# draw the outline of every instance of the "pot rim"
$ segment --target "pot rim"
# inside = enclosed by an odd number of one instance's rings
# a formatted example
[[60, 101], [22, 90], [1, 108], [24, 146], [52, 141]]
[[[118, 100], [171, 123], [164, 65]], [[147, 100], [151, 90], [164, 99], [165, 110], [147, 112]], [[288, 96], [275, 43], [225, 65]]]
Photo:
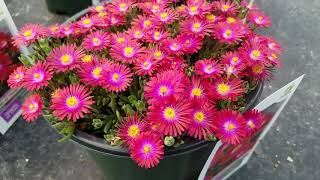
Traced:
[[[88, 149], [98, 152], [115, 156], [121, 157], [125, 157], [129, 158], [130, 156], [127, 148], [115, 146], [112, 146], [106, 143], [106, 142], [103, 138], [99, 138], [84, 132], [76, 130], [71, 139], [78, 144]], [[202, 140], [200, 141], [195, 141], [187, 143], [175, 148], [169, 148], [165, 150], [164, 157], [175, 156], [183, 153], [192, 152], [202, 148], [206, 146], [210, 143], [217, 143], [206, 140]], [[246, 107], [244, 111], [246, 111], [253, 108], [253, 107], [258, 101], [262, 93], [263, 89], [264, 82], [262, 80], [257, 86], [255, 90], [248, 95], [246, 99], [247, 103]], [[63, 24], [68, 24], [78, 19], [84, 15], [89, 11], [89, 8], [83, 10], [66, 20]]]

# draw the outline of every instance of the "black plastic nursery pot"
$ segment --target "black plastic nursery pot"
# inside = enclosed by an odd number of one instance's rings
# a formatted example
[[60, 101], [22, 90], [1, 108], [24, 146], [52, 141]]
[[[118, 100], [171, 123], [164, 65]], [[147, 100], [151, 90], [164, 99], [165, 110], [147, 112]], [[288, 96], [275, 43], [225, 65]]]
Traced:
[[92, 5], [92, 0], [46, 0], [47, 6], [49, 11], [54, 13], [61, 14], [65, 14], [72, 15], [81, 11], [82, 10], [87, 8]]
[[[107, 144], [105, 140], [80, 131], [76, 131], [72, 138], [73, 141], [86, 149], [101, 169], [105, 175], [105, 180], [192, 180], [197, 179], [204, 165], [215, 145], [215, 143], [206, 140], [200, 141], [194, 141], [187, 143], [175, 148], [166, 149], [164, 157], [160, 162], [160, 163], [156, 168], [146, 169], [140, 168], [131, 158], [126, 148], [116, 147]], [[246, 110], [254, 108], [258, 101], [263, 89], [263, 83], [260, 83], [255, 90], [250, 93], [246, 98], [246, 104], [247, 102]], [[78, 19], [87, 13], [87, 10], [83, 10], [66, 21], [65, 23], [69, 23]], [[55, 0], [46, 0], [49, 1], [57, 1]]]
[[[83, 132], [77, 131], [72, 138], [73, 141], [86, 148], [103, 172], [107, 180], [192, 180], [197, 179], [204, 165], [215, 145], [215, 143], [206, 140], [187, 143], [176, 148], [168, 149], [165, 152], [164, 159], [162, 159], [157, 167], [150, 169], [144, 169], [137, 166], [134, 161], [130, 159], [130, 155], [126, 149], [109, 145], [108, 145], [104, 139], [95, 137]], [[252, 109], [258, 101], [263, 89], [263, 84], [259, 84], [253, 92], [246, 97], [247, 101], [247, 105], [246, 109]]]

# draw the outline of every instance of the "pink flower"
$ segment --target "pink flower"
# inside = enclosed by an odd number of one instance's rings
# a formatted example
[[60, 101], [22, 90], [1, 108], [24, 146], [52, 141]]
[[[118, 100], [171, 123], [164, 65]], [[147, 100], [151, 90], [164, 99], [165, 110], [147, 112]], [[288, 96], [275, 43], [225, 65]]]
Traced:
[[248, 112], [244, 113], [244, 117], [246, 124], [245, 129], [246, 131], [248, 136], [251, 136], [255, 132], [260, 129], [263, 124], [264, 117], [262, 113], [255, 109], [251, 109], [253, 110], [247, 111]]
[[211, 90], [209, 93], [212, 98], [219, 100], [236, 100], [236, 99], [244, 94], [244, 85], [242, 80], [236, 78], [231, 80], [220, 79], [216, 81], [210, 89]]
[[127, 31], [126, 32], [132, 39], [141, 40], [146, 36], [146, 32], [143, 30], [139, 28], [132, 28]]
[[213, 32], [213, 34], [214, 38], [215, 38], [221, 42], [226, 43], [232, 44], [233, 43], [237, 43], [244, 37], [245, 33], [246, 32], [242, 31], [241, 26], [237, 24], [232, 24], [224, 22], [220, 22], [222, 23], [218, 23]]
[[63, 45], [52, 50], [50, 54], [48, 55], [47, 59], [48, 65], [56, 71], [59, 72], [65, 72], [69, 70], [72, 70], [79, 67], [79, 64], [78, 64], [81, 60], [83, 58], [84, 54], [83, 50], [79, 48], [74, 44], [71, 45], [67, 44], [68, 45]]
[[178, 18], [178, 17], [174, 10], [169, 8], [165, 8], [167, 9], [163, 9], [158, 12], [154, 13], [154, 20], [152, 21], [157, 22], [161, 22], [161, 24], [165, 25], [170, 24], [177, 20]]
[[23, 26], [18, 33], [13, 39], [14, 39], [14, 41], [13, 43], [17, 46], [23, 45], [27, 45], [27, 46], [39, 39], [45, 37], [47, 34], [47, 29], [43, 26], [39, 24], [28, 24], [24, 26]]
[[194, 16], [200, 17], [206, 14], [210, 11], [211, 7], [210, 4], [205, 1], [201, 0], [196, 0], [198, 1], [187, 1], [187, 5], [184, 8], [183, 15], [189, 17], [196, 17]]
[[198, 36], [200, 37], [209, 36], [212, 31], [213, 33], [213, 24], [207, 22], [200, 18], [195, 18], [187, 20], [186, 20], [181, 23], [181, 25], [180, 29], [182, 34], [186, 33], [187, 34]]
[[85, 37], [82, 43], [83, 47], [88, 50], [91, 51], [100, 51], [108, 47], [110, 43], [109, 36], [108, 34], [102, 31], [91, 32], [87, 37]]
[[117, 26], [124, 25], [126, 22], [125, 17], [124, 15], [110, 14], [112, 15], [108, 16], [107, 15], [106, 24], [110, 24], [112, 26]]
[[232, 1], [224, 0], [220, 0], [220, 1], [216, 3], [216, 7], [221, 13], [230, 15], [231, 13], [231, 15], [236, 14], [238, 10], [237, 9], [237, 5]]
[[197, 104], [198, 105], [204, 102], [208, 101], [208, 93], [206, 87], [206, 83], [209, 83], [204, 80], [203, 79], [202, 81], [200, 77], [192, 76], [191, 81], [187, 88], [186, 95], [186, 96], [193, 104]]
[[265, 15], [265, 14], [259, 11], [250, 11], [247, 16], [249, 21], [253, 24], [258, 27], [270, 27], [272, 23], [269, 17]]
[[222, 110], [217, 113], [216, 116], [215, 120], [213, 122], [213, 130], [215, 134], [215, 136], [219, 138], [223, 143], [234, 144], [238, 144], [242, 141], [246, 134], [244, 130], [245, 126], [245, 122], [243, 117], [239, 112], [232, 110]]
[[111, 57], [121, 62], [132, 63], [136, 61], [136, 59], [144, 53], [145, 53], [145, 48], [141, 46], [142, 45], [134, 41], [129, 41], [122, 44], [116, 44], [111, 47], [110, 52]]
[[80, 80], [81, 81], [93, 87], [99, 86], [103, 84], [103, 80], [102, 79], [103, 75], [102, 75], [103, 73], [110, 64], [110, 63], [106, 61], [104, 62], [100, 62], [96, 60], [88, 63], [84, 64], [83, 64], [81, 69], [78, 73]]
[[199, 37], [200, 36], [190, 35], [182, 35], [177, 38], [180, 38], [184, 47], [185, 48], [183, 50], [185, 54], [192, 54], [198, 51], [201, 47], [203, 43], [203, 38]]
[[111, 11], [116, 14], [126, 14], [134, 5], [135, 1], [131, 0], [116, 0], [111, 2], [112, 8], [111, 6]]
[[209, 134], [212, 134], [212, 132], [214, 121], [214, 115], [215, 113], [213, 109], [207, 106], [201, 106], [203, 107], [198, 107], [194, 108], [192, 114], [191, 112], [192, 118], [191, 123], [189, 128], [188, 129], [188, 135], [193, 137], [199, 139], [199, 140], [206, 139]]
[[161, 3], [149, 1], [147, 2], [138, 3], [137, 5], [139, 9], [143, 9], [141, 10], [146, 13], [153, 14], [159, 12], [163, 9], [164, 9], [166, 5], [163, 3]]
[[241, 2], [241, 6], [242, 6], [250, 10], [250, 11], [255, 10], [259, 10], [259, 9], [256, 4], [255, 5], [252, 1], [248, 2], [248, 0], [242, 0]]
[[243, 47], [239, 48], [239, 52], [243, 59], [245, 59], [248, 65], [251, 65], [255, 63], [260, 62], [267, 63], [266, 61], [266, 57], [267, 49], [265, 45], [258, 41], [253, 39], [251, 39], [245, 42], [244, 43]]
[[138, 165], [139, 166], [145, 168], [149, 168], [147, 169], [154, 167], [158, 165], [164, 154], [164, 146], [162, 141], [158, 135], [150, 133], [151, 132], [147, 132], [142, 134], [132, 143], [132, 144], [129, 149], [131, 156], [131, 157]]
[[166, 135], [174, 136], [175, 137], [180, 135], [185, 131], [187, 130], [191, 122], [191, 115], [192, 109], [189, 102], [187, 102], [184, 100], [173, 100], [173, 101], [166, 103], [164, 103], [160, 101], [156, 104], [157, 105], [149, 106], [149, 112], [147, 113], [147, 117], [148, 121], [151, 121], [159, 125], [158, 130], [161, 134]]
[[169, 33], [163, 30], [159, 29], [151, 29], [153, 30], [147, 31], [147, 35], [145, 39], [147, 42], [154, 43], [159, 43], [161, 40], [166, 39], [169, 35]]
[[158, 60], [154, 59], [148, 55], [147, 55], [139, 58], [134, 64], [135, 65], [134, 68], [136, 70], [136, 74], [140, 76], [144, 76], [147, 75], [152, 76], [152, 75], [159, 65]]
[[146, 83], [146, 85], [144, 89], [145, 94], [145, 98], [147, 99], [149, 104], [153, 104], [159, 102], [163, 103], [173, 97], [173, 96], [178, 97], [184, 92], [183, 84], [181, 83], [182, 77], [180, 77], [178, 72], [174, 71], [164, 71], [166, 72], [159, 73], [152, 77], [151, 77], [150, 81]]
[[20, 66], [9, 76], [8, 81], [7, 81], [10, 88], [17, 88], [22, 87], [27, 69], [23, 66]]
[[22, 86], [31, 91], [38, 90], [48, 85], [48, 81], [51, 80], [53, 72], [52, 71], [47, 65], [39, 61], [39, 62], [32, 67], [26, 71], [23, 82], [24, 82]]
[[240, 56], [238, 52], [227, 52], [226, 54], [222, 55], [221, 60], [223, 64], [225, 64], [236, 67], [237, 69], [241, 69], [240, 70], [245, 68], [246, 67], [245, 60]]
[[255, 79], [260, 80], [266, 80], [270, 79], [271, 75], [272, 75], [270, 71], [264, 64], [260, 62], [261, 63], [255, 63], [250, 66], [248, 71], [249, 71], [250, 76]]
[[153, 19], [146, 16], [144, 16], [138, 15], [137, 18], [133, 19], [132, 24], [131, 22], [132, 27], [135, 27], [140, 28], [144, 30], [150, 30], [154, 29], [154, 28], [157, 24]]
[[36, 94], [32, 95], [25, 100], [22, 106], [22, 111], [23, 109], [22, 115], [24, 119], [28, 122], [31, 122], [38, 118], [42, 113], [43, 103], [41, 98], [40, 95]]
[[180, 56], [184, 54], [183, 49], [184, 47], [181, 39], [176, 38], [174, 39], [165, 39], [162, 44], [163, 45], [162, 47], [165, 52], [169, 55], [173, 55]]
[[107, 90], [117, 92], [125, 91], [130, 85], [130, 82], [131, 84], [133, 74], [128, 67], [122, 64], [118, 64], [114, 63], [115, 64], [108, 65], [105, 71], [103, 71], [103, 81], [104, 81], [103, 85]]
[[80, 28], [81, 30], [85, 32], [90, 30], [95, 29], [95, 27], [99, 26], [103, 23], [101, 19], [97, 16], [94, 16], [90, 17], [87, 15], [83, 17], [76, 23], [76, 26]]
[[6, 81], [11, 72], [11, 68], [10, 67], [12, 64], [13, 63], [9, 56], [6, 54], [4, 54], [0, 53], [0, 82], [2, 81]]
[[92, 100], [92, 96], [90, 96], [90, 92], [85, 86], [77, 84], [73, 84], [69, 86], [61, 89], [56, 92], [54, 96], [52, 96], [51, 103], [52, 101], [51, 109], [53, 110], [52, 114], [58, 118], [58, 119], [62, 120], [66, 119], [68, 120], [72, 120], [75, 122], [79, 119], [84, 117], [84, 114], [90, 113], [92, 108], [91, 109], [91, 105], [95, 102]]
[[124, 143], [128, 146], [130, 146], [133, 142], [135, 140], [145, 131], [146, 127], [146, 126], [145, 122], [141, 120], [141, 119], [136, 112], [133, 116], [130, 116], [130, 115], [124, 118], [124, 121], [119, 124], [117, 124], [117, 133], [120, 138], [126, 142]]
[[111, 44], [114, 45], [118, 45], [118, 46], [122, 44], [124, 44], [131, 41], [134, 41], [134, 39], [126, 33], [114, 33], [116, 34], [111, 34]]
[[211, 59], [202, 59], [204, 60], [200, 60], [195, 63], [195, 72], [196, 74], [201, 76], [205, 78], [207, 78], [212, 77], [210, 78], [219, 77], [221, 75], [222, 71], [221, 65], [218, 64], [215, 60]]

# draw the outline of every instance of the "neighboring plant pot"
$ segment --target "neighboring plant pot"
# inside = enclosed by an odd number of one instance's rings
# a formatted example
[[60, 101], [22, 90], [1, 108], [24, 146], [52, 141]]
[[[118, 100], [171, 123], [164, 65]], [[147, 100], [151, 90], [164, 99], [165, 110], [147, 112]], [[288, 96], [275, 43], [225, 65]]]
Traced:
[[72, 15], [81, 11], [82, 10], [87, 8], [92, 5], [92, 0], [46, 0], [47, 6], [49, 11], [53, 13], [61, 14], [65, 14]]

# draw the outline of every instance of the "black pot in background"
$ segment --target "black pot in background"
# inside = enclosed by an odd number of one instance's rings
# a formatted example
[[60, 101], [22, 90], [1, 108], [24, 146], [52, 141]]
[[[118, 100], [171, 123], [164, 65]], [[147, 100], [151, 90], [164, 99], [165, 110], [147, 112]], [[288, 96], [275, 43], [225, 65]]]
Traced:
[[81, 11], [82, 10], [87, 8], [92, 5], [92, 0], [46, 0], [47, 6], [49, 11], [53, 13], [62, 14], [72, 15]]

